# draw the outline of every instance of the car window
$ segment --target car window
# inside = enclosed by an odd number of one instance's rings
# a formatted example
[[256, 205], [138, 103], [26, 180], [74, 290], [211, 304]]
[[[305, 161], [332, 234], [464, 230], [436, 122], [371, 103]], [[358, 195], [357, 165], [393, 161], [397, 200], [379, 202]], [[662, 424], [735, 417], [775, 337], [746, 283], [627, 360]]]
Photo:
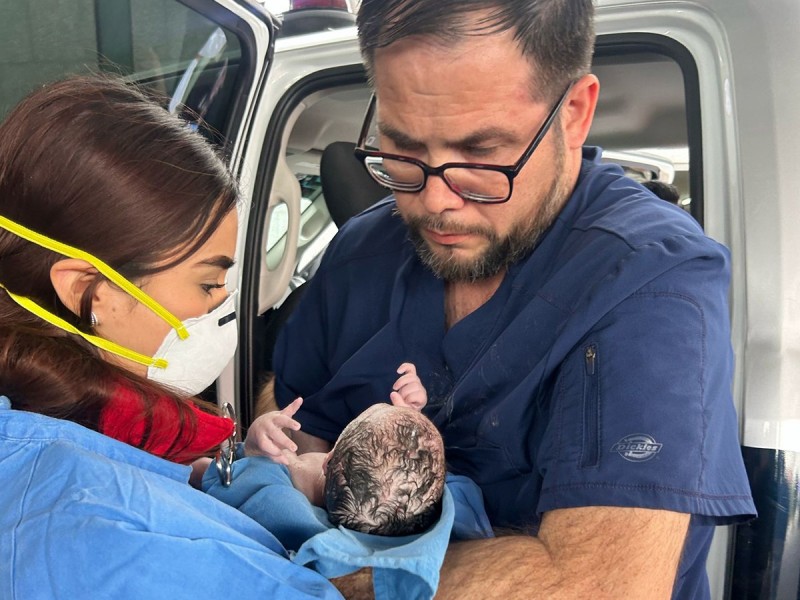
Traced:
[[601, 80], [601, 91], [594, 123], [587, 143], [601, 146], [604, 150], [604, 160], [619, 163], [629, 176], [640, 182], [657, 180], [675, 187], [679, 197], [678, 204], [702, 222], [701, 205], [700, 164], [690, 161], [693, 150], [700, 157], [699, 127], [690, 127], [690, 123], [699, 122], [699, 102], [692, 83], [695, 64], [673, 44], [661, 45], [657, 36], [632, 44], [615, 36], [599, 39], [593, 69]]
[[160, 97], [172, 111], [184, 114], [215, 142], [222, 142], [232, 108], [235, 81], [242, 57], [241, 43], [235, 34], [174, 0], [128, 0], [124, 2], [98, 2], [94, 0], [77, 0], [55, 3], [49, 0], [28, 0], [24, 3], [4, 2], [0, 7], [0, 119], [25, 95], [37, 86], [69, 74], [93, 72], [116, 73], [142, 84]]
[[[284, 239], [288, 228], [288, 210], [285, 204], [279, 204], [272, 212], [269, 224], [269, 229], [267, 239], [267, 250], [268, 252]], [[297, 177], [300, 184], [302, 196], [300, 202], [301, 214], [304, 214], [314, 201], [321, 197], [321, 184], [319, 176], [298, 174]]]

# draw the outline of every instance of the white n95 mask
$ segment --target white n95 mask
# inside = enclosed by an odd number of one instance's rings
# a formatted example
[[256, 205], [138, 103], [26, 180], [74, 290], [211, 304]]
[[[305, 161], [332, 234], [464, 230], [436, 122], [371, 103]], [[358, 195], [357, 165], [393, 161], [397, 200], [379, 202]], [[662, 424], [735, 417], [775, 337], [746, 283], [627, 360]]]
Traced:
[[236, 324], [235, 301], [238, 291], [233, 291], [222, 304], [207, 314], [182, 321], [188, 336], [181, 340], [175, 329], [170, 329], [161, 345], [154, 355], [153, 359], [163, 359], [167, 364], [166, 368], [160, 368], [154, 365], [148, 367], [147, 376], [150, 380], [193, 396], [198, 394], [210, 385], [221, 373], [233, 356], [237, 347], [238, 335]]
[[[235, 304], [236, 292], [231, 293], [222, 304], [209, 313], [183, 322], [138, 287], [100, 259], [86, 252], [33, 231], [0, 215], [0, 227], [33, 243], [71, 258], [83, 260], [94, 266], [98, 271], [169, 324], [171, 328], [155, 355], [150, 357], [109, 340], [81, 330], [38, 304], [30, 298], [15, 294], [6, 289], [8, 294], [19, 306], [62, 330], [80, 336], [90, 343], [103, 350], [147, 367], [147, 375], [150, 380], [191, 395], [196, 395], [210, 385], [221, 373], [235, 353], [238, 339], [235, 316]], [[0, 281], [0, 288], [5, 288]]]

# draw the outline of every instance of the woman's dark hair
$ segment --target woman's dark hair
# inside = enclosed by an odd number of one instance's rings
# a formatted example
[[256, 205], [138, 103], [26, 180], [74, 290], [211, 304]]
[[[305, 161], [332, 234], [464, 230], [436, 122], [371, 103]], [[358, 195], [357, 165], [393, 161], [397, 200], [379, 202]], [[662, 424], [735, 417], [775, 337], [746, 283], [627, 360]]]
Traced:
[[[204, 244], [237, 203], [238, 191], [234, 180], [212, 147], [183, 121], [169, 113], [137, 87], [114, 78], [95, 75], [70, 78], [41, 87], [19, 103], [0, 125], [0, 215], [32, 230], [92, 254], [133, 282], [178, 264]], [[103, 360], [95, 347], [22, 309], [0, 287], [0, 393], [10, 397], [14, 408], [67, 419], [97, 430], [101, 411], [120, 383], [140, 393], [148, 424], [157, 399], [168, 397], [180, 409], [182, 428], [191, 428], [188, 435], [179, 435], [175, 440], [189, 440], [197, 421], [186, 400]], [[103, 278], [99, 273], [82, 298], [79, 316], [62, 305], [50, 281], [50, 267], [63, 257], [0, 228], [0, 283], [15, 294], [27, 297], [85, 332], [89, 331], [92, 294]], [[147, 450], [149, 437], [156, 435], [148, 425], [140, 446]], [[171, 448], [167, 456], [179, 453], [182, 448]]]
[[362, 55], [370, 78], [374, 77], [374, 59], [376, 50], [412, 35], [429, 36], [446, 44], [452, 44], [469, 36], [489, 35], [511, 30], [522, 52], [534, 69], [533, 89], [535, 98], [552, 99], [561, 94], [569, 83], [588, 72], [590, 68], [595, 38], [593, 21], [594, 11], [592, 0], [362, 0], [357, 17], [357, 22]]

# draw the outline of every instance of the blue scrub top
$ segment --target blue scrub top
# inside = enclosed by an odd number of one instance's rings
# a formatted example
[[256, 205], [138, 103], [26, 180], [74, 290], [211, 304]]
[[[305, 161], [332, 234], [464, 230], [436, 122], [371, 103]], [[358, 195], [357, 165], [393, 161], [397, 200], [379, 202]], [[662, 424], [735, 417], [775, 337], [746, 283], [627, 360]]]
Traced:
[[7, 398], [0, 396], [0, 563], [0, 598], [13, 600], [97, 598], [101, 599], [184, 598], [218, 600], [233, 595], [244, 598], [342, 598], [336, 589], [321, 575], [292, 563], [274, 536], [242, 513], [187, 485], [190, 467], [173, 464], [73, 423], [10, 409]]
[[299, 395], [305, 400], [296, 417], [306, 432], [332, 442], [351, 419], [373, 403], [387, 400], [400, 363], [412, 361], [430, 396], [425, 411], [443, 433], [449, 470], [471, 477], [481, 487], [492, 525], [537, 531], [542, 513], [553, 509], [601, 505], [666, 509], [694, 515], [676, 590], [705, 594], [703, 566], [714, 525], [746, 520], [755, 514], [739, 446], [737, 420], [731, 397], [733, 366], [728, 313], [729, 252], [707, 236], [687, 212], [658, 198], [623, 174], [618, 166], [601, 164], [599, 148], [586, 148], [579, 182], [566, 205], [530, 255], [512, 267], [492, 299], [448, 330], [444, 326], [444, 284], [419, 262], [391, 198], [350, 220], [334, 239], [302, 300], [280, 334], [274, 354], [277, 400], [282, 407]]

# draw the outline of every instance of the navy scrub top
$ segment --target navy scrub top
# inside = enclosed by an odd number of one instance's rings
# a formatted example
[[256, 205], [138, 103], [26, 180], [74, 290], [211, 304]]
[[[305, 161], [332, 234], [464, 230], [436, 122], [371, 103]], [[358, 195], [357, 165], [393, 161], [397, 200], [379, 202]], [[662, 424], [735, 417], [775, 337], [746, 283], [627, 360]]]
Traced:
[[471, 477], [481, 487], [493, 526], [519, 527], [536, 533], [543, 512], [560, 508], [606, 505], [666, 509], [694, 515], [682, 569], [703, 564], [713, 525], [744, 520], [755, 514], [739, 446], [737, 420], [731, 397], [733, 362], [728, 313], [729, 252], [711, 239], [685, 211], [659, 199], [624, 175], [618, 166], [600, 164], [600, 149], [586, 148], [579, 183], [560, 214], [528, 257], [513, 265], [492, 299], [446, 331], [443, 283], [420, 263], [389, 198], [347, 222], [333, 241], [299, 305], [283, 329], [275, 348], [276, 394], [280, 407], [301, 395], [305, 402], [296, 417], [305, 432], [333, 442], [349, 420], [374, 403], [387, 401], [400, 363], [413, 362], [430, 398], [424, 411], [442, 431], [450, 471]]

